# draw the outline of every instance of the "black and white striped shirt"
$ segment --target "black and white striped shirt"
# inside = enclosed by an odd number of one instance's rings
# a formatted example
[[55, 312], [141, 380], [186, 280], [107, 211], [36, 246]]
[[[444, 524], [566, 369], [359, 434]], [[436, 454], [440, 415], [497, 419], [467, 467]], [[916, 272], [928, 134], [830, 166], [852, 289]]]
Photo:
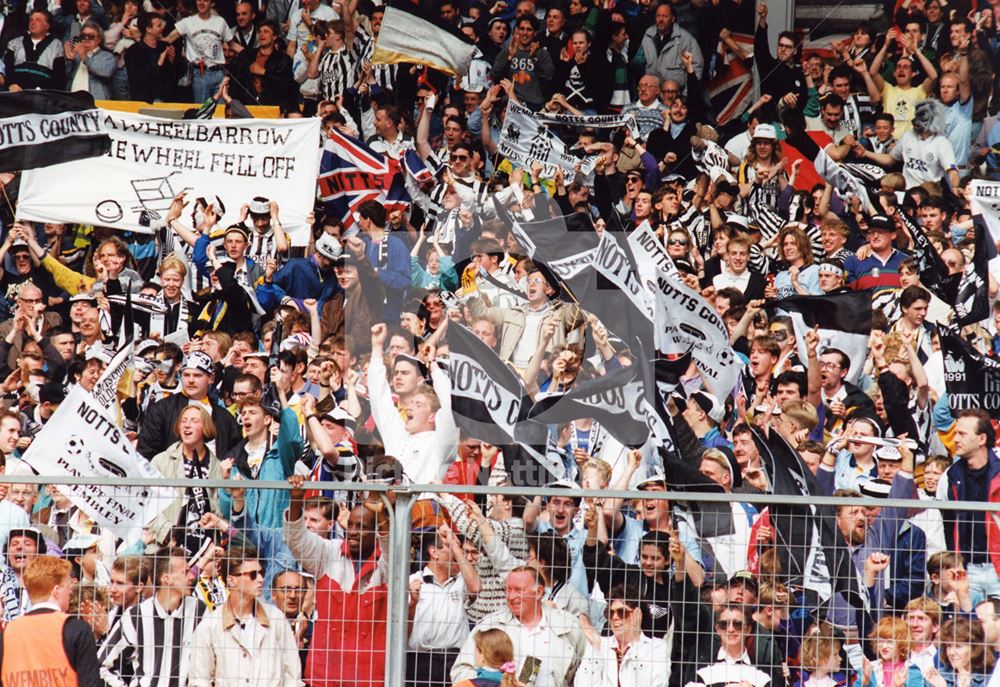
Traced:
[[[124, 687], [131, 684], [140, 687], [182, 687], [187, 684], [191, 649], [190, 640], [207, 607], [195, 596], [187, 596], [173, 613], [168, 613], [161, 605], [156, 595], [129, 609], [123, 616], [117, 643], [102, 656], [102, 675], [111, 687]], [[106, 676], [103, 667], [112, 667], [121, 663], [130, 664], [135, 678], [129, 683], [122, 681], [109, 670]]]
[[362, 57], [366, 54], [370, 42], [364, 32], [358, 30], [355, 34], [352, 46], [346, 46], [335, 51], [329, 51], [322, 56], [318, 66], [321, 90], [324, 98], [328, 100], [334, 100], [356, 84], [362, 62]]

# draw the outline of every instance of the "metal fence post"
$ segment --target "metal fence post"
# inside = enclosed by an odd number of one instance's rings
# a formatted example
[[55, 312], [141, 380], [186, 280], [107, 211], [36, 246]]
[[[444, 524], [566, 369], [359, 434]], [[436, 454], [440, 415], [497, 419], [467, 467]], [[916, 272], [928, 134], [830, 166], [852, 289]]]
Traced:
[[417, 495], [404, 490], [395, 492], [396, 500], [390, 527], [390, 544], [388, 574], [388, 611], [386, 641], [386, 686], [398, 687], [404, 684], [407, 638], [407, 629], [411, 511]]

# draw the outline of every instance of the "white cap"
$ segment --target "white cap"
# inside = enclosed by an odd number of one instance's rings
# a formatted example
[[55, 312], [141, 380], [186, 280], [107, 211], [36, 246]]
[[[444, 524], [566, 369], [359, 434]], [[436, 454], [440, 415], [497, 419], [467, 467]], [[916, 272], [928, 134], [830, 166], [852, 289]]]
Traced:
[[777, 134], [774, 126], [770, 124], [759, 124], [755, 127], [752, 139], [764, 139], [777, 140]]
[[317, 253], [330, 260], [337, 260], [343, 255], [343, 249], [341, 243], [333, 236], [324, 232], [315, 242], [314, 246]]
[[79, 533], [72, 537], [62, 548], [63, 552], [72, 551], [86, 551], [97, 544], [101, 541], [101, 537], [96, 534], [89, 534]]

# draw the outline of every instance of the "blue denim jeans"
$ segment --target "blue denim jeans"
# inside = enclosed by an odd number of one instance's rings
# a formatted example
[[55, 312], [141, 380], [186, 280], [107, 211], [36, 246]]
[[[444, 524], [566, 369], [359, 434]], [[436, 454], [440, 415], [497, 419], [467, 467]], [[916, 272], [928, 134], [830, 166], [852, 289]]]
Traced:
[[213, 96], [218, 89], [225, 75], [224, 69], [206, 69], [203, 73], [197, 65], [193, 65], [192, 84], [194, 101], [199, 105], [209, 98]]

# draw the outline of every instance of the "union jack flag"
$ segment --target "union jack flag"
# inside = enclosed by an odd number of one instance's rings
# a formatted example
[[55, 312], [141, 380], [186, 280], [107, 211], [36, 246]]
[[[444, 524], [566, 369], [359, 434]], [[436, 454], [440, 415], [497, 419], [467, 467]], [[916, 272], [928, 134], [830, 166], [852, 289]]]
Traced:
[[[751, 104], [753, 89], [753, 71], [751, 61], [743, 60], [720, 41], [715, 59], [717, 66], [713, 77], [707, 85], [713, 111], [717, 113], [717, 124], [721, 126], [742, 114]], [[734, 30], [730, 37], [740, 45], [746, 54], [753, 53], [753, 34], [736, 33]]]
[[387, 212], [410, 209], [411, 197], [406, 188], [405, 176], [410, 175], [418, 184], [432, 177], [415, 151], [407, 151], [400, 160], [378, 153], [360, 140], [331, 129], [324, 144], [318, 181], [320, 197], [324, 203], [326, 212], [341, 219], [345, 229], [354, 223], [353, 212], [361, 204], [372, 199], [383, 203]]

